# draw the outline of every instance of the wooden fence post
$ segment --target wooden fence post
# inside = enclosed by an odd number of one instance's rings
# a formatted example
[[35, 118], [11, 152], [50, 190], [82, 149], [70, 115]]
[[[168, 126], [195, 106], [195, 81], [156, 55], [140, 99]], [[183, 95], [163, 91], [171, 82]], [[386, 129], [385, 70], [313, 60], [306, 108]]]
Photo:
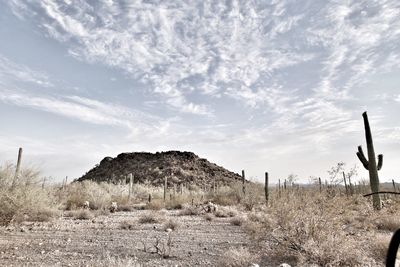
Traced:
[[17, 163], [14, 177], [12, 184], [12, 188], [14, 188], [16, 185], [20, 170], [21, 162], [22, 158], [22, 154], [23, 150], [22, 148], [19, 148]]
[[129, 191], [128, 200], [130, 200], [133, 193], [133, 181], [134, 177], [132, 173], [130, 173], [128, 174], [129, 184]]
[[322, 192], [322, 184], [320, 176], [318, 179], [319, 183], [319, 188], [321, 194]]
[[281, 182], [279, 178], [278, 180], [278, 196], [280, 199], [281, 195]]
[[42, 184], [42, 189], [44, 189], [46, 180], [46, 176], [45, 178], [44, 176]]
[[244, 196], [246, 192], [245, 191], [245, 172], [246, 171], [242, 170], [242, 191]]
[[165, 176], [164, 183], [164, 203], [166, 201], [167, 187], [167, 176]]
[[345, 172], [343, 172], [343, 176], [345, 187], [346, 196], [348, 196], [348, 189], [346, 179]]
[[349, 182], [349, 189], [351, 196], [353, 196], [354, 190], [354, 189], [351, 182], [351, 178], [349, 177], [348, 176]]
[[265, 183], [264, 187], [265, 193], [266, 204], [268, 205], [269, 196], [268, 191], [268, 172], [265, 172]]

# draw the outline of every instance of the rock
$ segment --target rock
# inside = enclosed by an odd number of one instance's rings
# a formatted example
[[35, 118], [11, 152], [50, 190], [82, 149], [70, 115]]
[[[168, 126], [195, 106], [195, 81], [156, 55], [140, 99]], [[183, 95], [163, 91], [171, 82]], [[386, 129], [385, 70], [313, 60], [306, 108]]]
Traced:
[[88, 201], [84, 201], [83, 206], [84, 209], [89, 209], [90, 205], [90, 202]]
[[206, 212], [209, 213], [216, 212], [217, 210], [217, 205], [211, 202], [208, 202], [206, 206]]
[[172, 232], [172, 229], [171, 228], [167, 228], [165, 231], [168, 233]]
[[292, 266], [286, 263], [283, 263], [278, 266], [280, 267], [290, 267]]
[[110, 208], [110, 212], [113, 213], [117, 211], [118, 207], [117, 202], [112, 202]]

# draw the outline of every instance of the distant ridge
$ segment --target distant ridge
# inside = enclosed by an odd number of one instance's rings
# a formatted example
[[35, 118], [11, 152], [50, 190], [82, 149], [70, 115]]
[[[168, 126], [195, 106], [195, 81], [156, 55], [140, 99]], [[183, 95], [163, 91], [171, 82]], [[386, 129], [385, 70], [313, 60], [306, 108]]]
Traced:
[[117, 183], [124, 182], [127, 174], [132, 173], [134, 176], [135, 183], [148, 183], [152, 185], [159, 186], [164, 183], [164, 178], [168, 177], [168, 184], [181, 184], [203, 186], [212, 186], [214, 182], [220, 185], [226, 185], [241, 179], [240, 175], [210, 162], [206, 159], [200, 158], [195, 154], [191, 152], [169, 151], [152, 153], [145, 152], [123, 153], [114, 158], [110, 157], [106, 157], [97, 165], [76, 181], [90, 180], [100, 182], [108, 182]]

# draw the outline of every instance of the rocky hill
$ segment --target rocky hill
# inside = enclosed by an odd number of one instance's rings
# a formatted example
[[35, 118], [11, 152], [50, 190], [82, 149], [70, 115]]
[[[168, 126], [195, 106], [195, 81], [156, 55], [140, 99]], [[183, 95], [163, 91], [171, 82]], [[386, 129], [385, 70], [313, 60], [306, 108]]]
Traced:
[[214, 181], [219, 185], [225, 185], [241, 179], [240, 175], [229, 171], [205, 159], [199, 157], [191, 152], [168, 151], [166, 152], [149, 153], [145, 152], [125, 153], [119, 154], [116, 158], [108, 157], [104, 158], [100, 163], [81, 177], [77, 181], [90, 180], [99, 182], [104, 181], [115, 183], [125, 182], [126, 176], [131, 172], [134, 176], [135, 183], [149, 183], [156, 186], [162, 185], [166, 176], [169, 184], [179, 184], [205, 186], [212, 186]]

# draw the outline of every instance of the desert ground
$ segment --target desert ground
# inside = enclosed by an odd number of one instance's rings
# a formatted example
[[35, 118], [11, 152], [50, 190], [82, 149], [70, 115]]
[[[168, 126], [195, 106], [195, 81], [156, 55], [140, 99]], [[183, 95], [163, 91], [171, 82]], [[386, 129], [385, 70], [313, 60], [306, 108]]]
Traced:
[[[59, 184], [43, 184], [41, 179], [34, 180], [35, 173], [25, 171], [19, 183], [12, 185], [3, 183], [1, 192], [0, 261], [0, 266], [233, 266], [384, 266], [387, 248], [393, 232], [400, 227], [400, 201], [397, 195], [382, 196], [383, 209], [375, 210], [369, 197], [362, 196], [369, 189], [367, 184], [354, 185], [347, 190], [340, 186], [311, 184], [306, 187], [295, 185], [284, 187], [270, 186], [266, 201], [264, 185], [253, 183], [242, 184], [238, 183], [207, 191], [195, 186], [177, 192], [173, 187], [165, 188], [142, 184], [122, 184], [100, 183], [88, 181]], [[4, 167], [0, 175], [7, 177]]]
[[[79, 220], [69, 217], [62, 217], [50, 222], [25, 222], [18, 226], [5, 227], [1, 229], [0, 245], [1, 250], [0, 261], [3, 266], [128, 266], [216, 266], [223, 254], [231, 249], [250, 248], [251, 243], [243, 230], [239, 227], [231, 224], [229, 218], [216, 218], [209, 221], [201, 216], [179, 216], [177, 211], [162, 211], [150, 214], [156, 221], [147, 223], [139, 223], [138, 220], [149, 213], [143, 210], [135, 210], [131, 212], [119, 212], [108, 215], [101, 215], [93, 219]], [[160, 250], [157, 254], [156, 243], [158, 239]], [[167, 225], [172, 222], [172, 226]], [[172, 227], [171, 231], [167, 227]], [[169, 250], [164, 252], [164, 248]], [[170, 239], [170, 245], [167, 244]]]

